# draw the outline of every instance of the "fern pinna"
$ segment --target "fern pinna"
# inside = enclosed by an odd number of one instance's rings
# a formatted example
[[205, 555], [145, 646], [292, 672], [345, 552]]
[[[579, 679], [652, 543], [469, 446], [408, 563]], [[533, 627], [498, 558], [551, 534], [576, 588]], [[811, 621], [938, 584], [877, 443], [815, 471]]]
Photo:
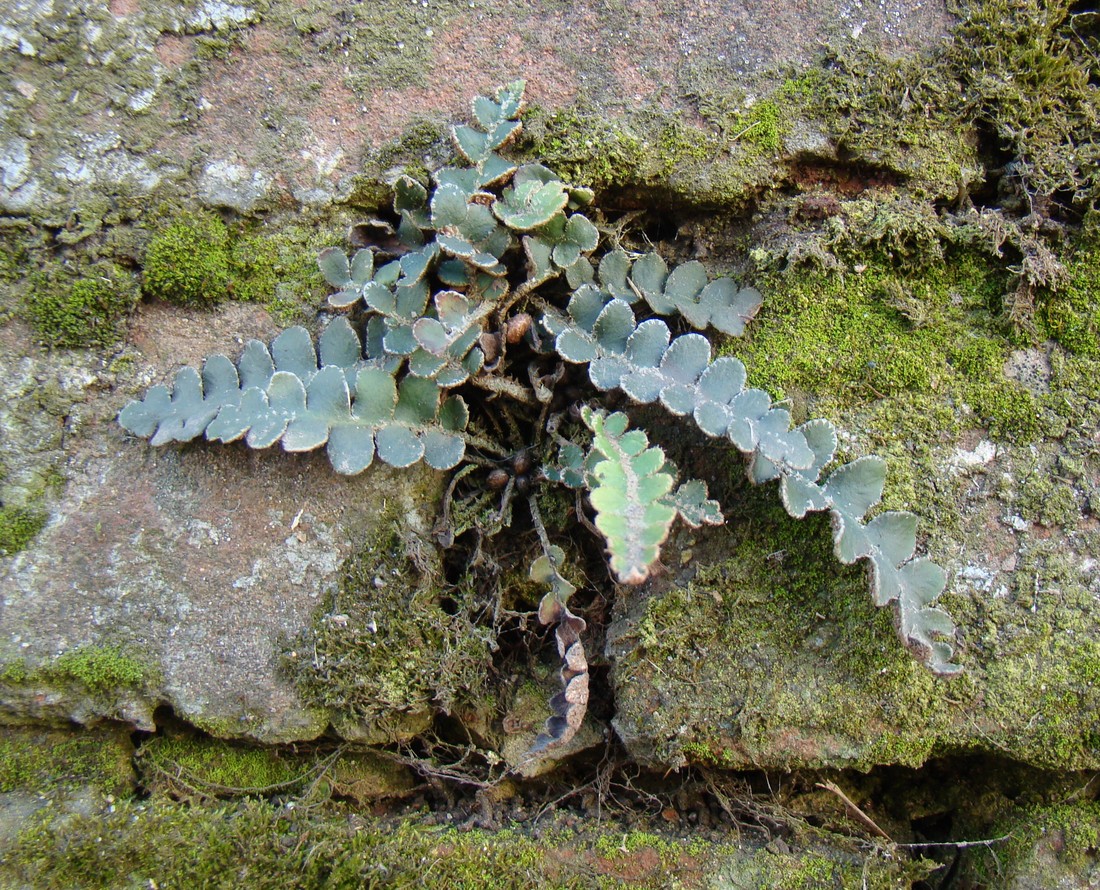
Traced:
[[[901, 641], [935, 673], [953, 674], [952, 620], [933, 603], [946, 585], [944, 569], [916, 553], [916, 518], [908, 512], [886, 512], [865, 520], [882, 495], [886, 463], [868, 456], [831, 470], [838, 437], [829, 421], [815, 420], [792, 428], [789, 411], [746, 383], [746, 368], [734, 357], [713, 357], [710, 340], [698, 332], [675, 335], [661, 315], [698, 329], [739, 336], [761, 305], [760, 293], [723, 278], [712, 280], [698, 261], [669, 268], [660, 256], [610, 249], [595, 260], [602, 234], [583, 211], [594, 198], [591, 190], [570, 186], [541, 164], [517, 164], [502, 153], [520, 132], [524, 84], [520, 80], [473, 102], [473, 124], [452, 129], [461, 165], [437, 169], [429, 184], [404, 175], [394, 183], [393, 220], [384, 246], [360, 249], [350, 257], [335, 247], [321, 253], [318, 266], [334, 289], [329, 307], [350, 313], [329, 323], [315, 344], [305, 328], [289, 328], [269, 345], [250, 341], [236, 364], [220, 354], [207, 359], [200, 373], [188, 367], [122, 410], [121, 426], [157, 445], [199, 438], [304, 452], [324, 446], [337, 473], [359, 474], [376, 459], [398, 468], [422, 461], [438, 471], [456, 470], [455, 481], [488, 466], [490, 486], [502, 489], [497, 528], [509, 523], [512, 496], [525, 493], [543, 551], [531, 573], [548, 590], [538, 611], [542, 623], [555, 626], [564, 683], [531, 756], [568, 743], [582, 722], [588, 699], [588, 667], [582, 640], [586, 622], [567, 607], [574, 588], [563, 575], [565, 553], [551, 542], [539, 517], [537, 488], [553, 482], [586, 493], [594, 520], [581, 519], [604, 538], [613, 576], [624, 585], [646, 581], [674, 522], [721, 524], [724, 517], [700, 480], [677, 481], [675, 469], [622, 412], [609, 413], [593, 404], [570, 408], [558, 391], [570, 365], [583, 365], [596, 392], [621, 391], [635, 404], [657, 404], [746, 454], [752, 483], [775, 481], [790, 516], [829, 511], [837, 559], [844, 563], [867, 560], [875, 605], [894, 604]], [[530, 439], [503, 445], [492, 417], [510, 403], [526, 418], [503, 425]], [[577, 442], [562, 435], [572, 416]], [[541, 466], [526, 468], [532, 454], [543, 457]]]

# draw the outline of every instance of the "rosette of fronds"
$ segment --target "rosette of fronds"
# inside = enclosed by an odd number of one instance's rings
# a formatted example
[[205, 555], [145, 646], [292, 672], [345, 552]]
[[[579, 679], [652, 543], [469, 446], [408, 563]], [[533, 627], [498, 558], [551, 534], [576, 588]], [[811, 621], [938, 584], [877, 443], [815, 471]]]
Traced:
[[[916, 556], [916, 517], [901, 511], [868, 516], [881, 497], [886, 464], [867, 456], [833, 469], [836, 431], [823, 419], [792, 427], [790, 412], [762, 390], [746, 386], [746, 368], [734, 357], [714, 357], [709, 337], [682, 328], [739, 337], [762, 305], [760, 292], [723, 277], [712, 278], [698, 261], [670, 267], [658, 253], [608, 249], [600, 255], [601, 231], [587, 213], [595, 195], [562, 180], [542, 164], [516, 162], [506, 155], [522, 128], [524, 83], [517, 81], [473, 102], [471, 123], [452, 128], [456, 160], [422, 178], [400, 174], [393, 185], [392, 216], [365, 227], [384, 230], [386, 237], [349, 255], [335, 246], [319, 254], [318, 266], [332, 289], [328, 309], [345, 314], [327, 325], [316, 344], [304, 328], [291, 328], [269, 345], [250, 341], [237, 361], [211, 355], [200, 370], [185, 368], [121, 411], [121, 426], [158, 446], [197, 438], [298, 451], [325, 448], [336, 471], [354, 475], [377, 459], [397, 468], [422, 462], [438, 470], [458, 469], [446, 491], [445, 516], [458, 486], [488, 470], [485, 487], [501, 500], [488, 523], [467, 525], [487, 536], [510, 524], [512, 495], [526, 491], [542, 552], [531, 575], [547, 588], [538, 617], [554, 627], [563, 684], [532, 755], [566, 744], [583, 721], [589, 693], [583, 619], [568, 608], [574, 586], [564, 579], [564, 552], [551, 542], [538, 517], [539, 486], [558, 484], [577, 490], [582, 522], [600, 536], [617, 583], [641, 584], [651, 576], [673, 523], [720, 524], [724, 517], [701, 480], [678, 481], [676, 470], [625, 413], [599, 409], [600, 394], [618, 389], [637, 405], [655, 404], [744, 453], [752, 483], [777, 482], [782, 503], [793, 518], [824, 510], [832, 519], [835, 554], [843, 564], [866, 560], [874, 604], [894, 604], [898, 633], [905, 644], [937, 673], [953, 674], [953, 621], [935, 604], [947, 576], [934, 562]], [[566, 413], [555, 387], [576, 387], [578, 373], [566, 374], [567, 365], [586, 365], [592, 403], [580, 408], [577, 444], [559, 434]], [[527, 469], [530, 455], [549, 455], [548, 438], [558, 442], [557, 460]]]

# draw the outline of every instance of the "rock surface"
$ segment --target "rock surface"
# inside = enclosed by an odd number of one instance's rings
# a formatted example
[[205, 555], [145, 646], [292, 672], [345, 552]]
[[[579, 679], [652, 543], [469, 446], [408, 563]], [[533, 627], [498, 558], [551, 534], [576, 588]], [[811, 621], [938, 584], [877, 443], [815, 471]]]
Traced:
[[[397, 510], [415, 527], [426, 528], [434, 508], [435, 480], [378, 467], [352, 479], [334, 474], [324, 457], [255, 454], [239, 448], [151, 449], [127, 436], [114, 420], [126, 398], [178, 366], [253, 337], [271, 338], [274, 326], [266, 313], [238, 305], [210, 317], [153, 306], [137, 319], [131, 335], [129, 370], [114, 372], [83, 352], [59, 358], [8, 351], [0, 364], [6, 397], [3, 420], [5, 454], [25, 454], [33, 461], [16, 472], [32, 473], [34, 461], [45, 462], [66, 480], [46, 526], [31, 546], [5, 562], [0, 622], [8, 678], [16, 665], [31, 681], [6, 687], [2, 710], [9, 719], [91, 723], [110, 717], [152, 731], [159, 705], [217, 735], [280, 742], [314, 738], [327, 728], [328, 714], [304, 706], [278, 668], [282, 647], [303, 628], [339, 579], [343, 560], [379, 529], [382, 515]], [[50, 671], [48, 665], [69, 664], [80, 653], [110, 677], [112, 657], [134, 670], [119, 688], [107, 688], [82, 672]], [[52, 394], [43, 412], [43, 392]]]

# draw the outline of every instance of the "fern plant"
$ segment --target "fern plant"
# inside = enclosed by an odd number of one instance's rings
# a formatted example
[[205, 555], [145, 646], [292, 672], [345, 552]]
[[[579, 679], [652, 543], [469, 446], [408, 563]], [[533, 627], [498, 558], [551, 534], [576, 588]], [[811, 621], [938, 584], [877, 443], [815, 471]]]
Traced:
[[624, 413], [573, 404], [575, 442], [561, 433], [570, 425], [570, 406], [559, 391], [577, 384], [569, 366], [587, 366], [587, 377], [596, 392], [621, 391], [635, 404], [656, 404], [746, 454], [752, 483], [777, 482], [785, 509], [795, 518], [820, 510], [831, 514], [836, 557], [843, 563], [867, 560], [874, 604], [893, 604], [900, 640], [936, 674], [954, 674], [951, 618], [933, 604], [947, 582], [942, 567], [916, 557], [916, 517], [892, 511], [864, 520], [881, 498], [886, 463], [868, 456], [831, 470], [838, 438], [830, 422], [816, 419], [792, 429], [790, 413], [761, 390], [746, 387], [746, 369], [737, 358], [713, 357], [710, 339], [697, 332], [674, 334], [672, 324], [738, 337], [761, 305], [761, 294], [725, 278], [711, 279], [698, 261], [670, 268], [657, 253], [633, 254], [614, 247], [597, 258], [602, 233], [584, 213], [594, 194], [566, 183], [541, 164], [517, 164], [503, 153], [521, 130], [524, 82], [518, 81], [473, 102], [473, 124], [452, 129], [460, 164], [435, 171], [429, 184], [404, 175], [395, 182], [390, 243], [347, 254], [335, 247], [321, 252], [318, 266], [334, 290], [327, 302], [339, 315], [314, 343], [304, 327], [289, 328], [269, 345], [250, 341], [236, 364], [220, 354], [207, 358], [200, 372], [187, 367], [124, 408], [118, 420], [125, 429], [158, 445], [198, 438], [304, 452], [324, 446], [336, 472], [356, 475], [377, 459], [396, 468], [422, 462], [439, 471], [456, 470], [444, 504], [446, 514], [457, 483], [484, 467], [487, 486], [502, 498], [495, 529], [509, 524], [513, 496], [524, 493], [543, 549], [531, 575], [548, 589], [537, 614], [545, 625], [554, 625], [564, 684], [532, 754], [568, 743], [583, 720], [589, 694], [583, 620], [568, 609], [574, 587], [563, 575], [565, 552], [550, 542], [538, 512], [538, 486], [556, 483], [586, 495], [595, 520], [579, 517], [605, 540], [611, 573], [622, 584], [642, 584], [651, 574], [673, 523], [722, 524], [722, 511], [699, 479], [677, 483], [677, 470]]

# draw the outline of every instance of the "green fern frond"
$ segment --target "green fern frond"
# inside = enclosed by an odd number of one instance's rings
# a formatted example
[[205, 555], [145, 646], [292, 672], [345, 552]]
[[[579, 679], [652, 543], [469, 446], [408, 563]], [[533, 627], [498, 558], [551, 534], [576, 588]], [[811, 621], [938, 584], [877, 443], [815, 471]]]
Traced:
[[[544, 319], [559, 354], [569, 362], [588, 363], [590, 379], [599, 390], [620, 389], [639, 404], [658, 402], [675, 415], [689, 415], [707, 435], [725, 438], [749, 456], [748, 476], [755, 484], [779, 478], [784, 506], [797, 519], [812, 511], [829, 511], [833, 521], [835, 555], [844, 564], [867, 558], [870, 565], [872, 596], [877, 606], [894, 602], [900, 638], [935, 672], [948, 675], [961, 669], [950, 661], [954, 650], [947, 640], [955, 631], [949, 614], [931, 605], [947, 584], [944, 570], [927, 560], [914, 560], [916, 519], [908, 513], [887, 513], [864, 525], [864, 515], [880, 501], [886, 466], [880, 458], [868, 457], [839, 468], [821, 483], [820, 472], [832, 460], [837, 440], [831, 425], [821, 419], [791, 430], [789, 411], [774, 405], [766, 392], [745, 387], [747, 374], [741, 361], [727, 356], [712, 360], [709, 340], [695, 333], [673, 338], [665, 322], [653, 318], [637, 324], [632, 306], [592, 285], [576, 289], [564, 314], [550, 309]], [[619, 498], [609, 508], [622, 509]], [[657, 559], [653, 548], [645, 554]], [[608, 519], [613, 526], [622, 519]]]
[[421, 460], [436, 469], [449, 470], [462, 461], [466, 446], [461, 434], [468, 422], [468, 410], [460, 396], [446, 396], [434, 380], [406, 375], [399, 385], [387, 368], [363, 358], [363, 344], [344, 318], [334, 321], [321, 336], [319, 353], [304, 328], [291, 328], [275, 339], [270, 348], [255, 339], [248, 344], [237, 366], [220, 354], [206, 359], [201, 375], [190, 367], [177, 372], [171, 386], [153, 386], [142, 400], [131, 401], [120, 414], [119, 423], [131, 433], [150, 439], [153, 445], [189, 441], [203, 434], [209, 441], [242, 441], [259, 450], [280, 442], [286, 451], [307, 451], [325, 446], [333, 467], [342, 474], [358, 474], [372, 463], [374, 456], [395, 467], [407, 467]]
[[640, 430], [627, 430], [627, 415], [620, 413], [608, 414], [585, 407], [581, 412], [583, 421], [593, 433], [593, 441], [586, 463], [585, 475], [591, 503], [596, 512], [595, 525], [607, 542], [611, 567], [620, 583], [637, 584], [646, 580], [676, 517], [682, 514], [690, 524], [721, 524], [722, 518], [716, 502], [707, 500], [705, 485], [695, 480], [673, 492], [675, 477], [660, 447], [649, 446], [647, 435]]

